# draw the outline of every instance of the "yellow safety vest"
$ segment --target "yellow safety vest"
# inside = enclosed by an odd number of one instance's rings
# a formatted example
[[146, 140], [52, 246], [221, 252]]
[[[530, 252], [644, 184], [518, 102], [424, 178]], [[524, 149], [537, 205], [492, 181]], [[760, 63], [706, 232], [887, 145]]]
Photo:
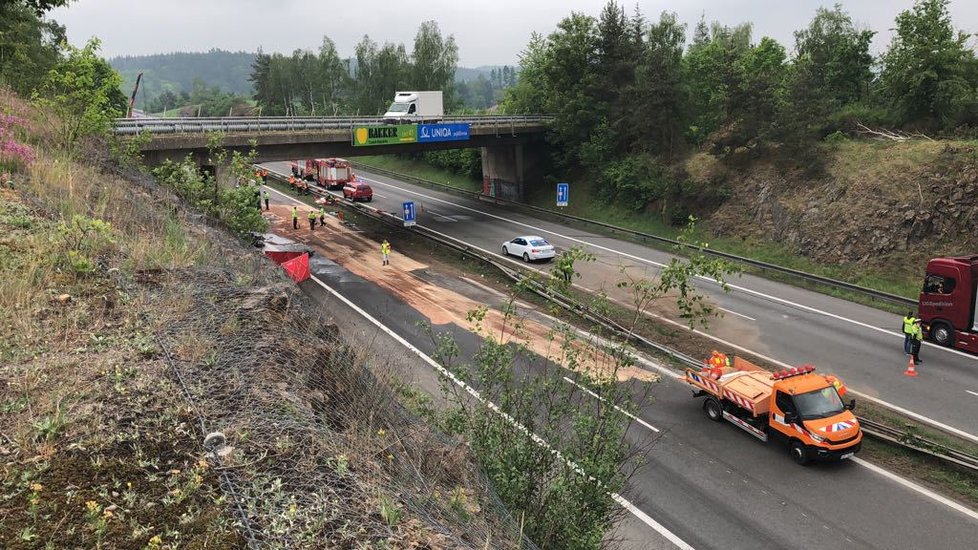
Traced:
[[293, 219], [298, 219], [298, 215], [297, 210], [296, 208], [293, 208], [292, 215]]
[[316, 211], [310, 211], [307, 216], [309, 220], [315, 220], [317, 216], [317, 215]]
[[914, 331], [914, 322], [917, 320], [913, 317], [903, 317], [903, 330], [905, 334], [912, 334]]

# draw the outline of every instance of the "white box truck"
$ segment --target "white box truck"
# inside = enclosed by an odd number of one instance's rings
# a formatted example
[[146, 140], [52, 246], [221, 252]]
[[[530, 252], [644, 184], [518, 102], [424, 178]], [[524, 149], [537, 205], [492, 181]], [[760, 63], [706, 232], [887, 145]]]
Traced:
[[442, 91], [397, 91], [393, 102], [384, 115], [385, 122], [392, 124], [403, 124], [440, 121], [444, 116]]

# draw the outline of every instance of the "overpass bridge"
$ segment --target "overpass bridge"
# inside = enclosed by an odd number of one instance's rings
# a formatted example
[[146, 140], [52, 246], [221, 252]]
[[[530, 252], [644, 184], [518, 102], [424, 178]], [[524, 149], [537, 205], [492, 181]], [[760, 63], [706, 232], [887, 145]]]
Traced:
[[[494, 195], [515, 200], [523, 199], [525, 182], [539, 179], [539, 160], [545, 152], [546, 144], [543, 137], [553, 119], [548, 115], [496, 115], [492, 116], [447, 116], [433, 124], [390, 126], [380, 117], [312, 117], [138, 118], [116, 119], [112, 133], [123, 138], [148, 136], [141, 148], [146, 164], [156, 165], [168, 160], [180, 160], [190, 155], [201, 166], [214, 171], [220, 181], [223, 167], [215, 166], [209, 158], [208, 146], [214, 134], [220, 134], [222, 148], [248, 153], [254, 147], [259, 162], [328, 157], [350, 157], [463, 148], [480, 148], [482, 157], [483, 175]], [[378, 140], [379, 144], [366, 144], [356, 137], [376, 133], [417, 132], [422, 126], [447, 128], [463, 124], [467, 130], [464, 138], [440, 141], [404, 140]]]

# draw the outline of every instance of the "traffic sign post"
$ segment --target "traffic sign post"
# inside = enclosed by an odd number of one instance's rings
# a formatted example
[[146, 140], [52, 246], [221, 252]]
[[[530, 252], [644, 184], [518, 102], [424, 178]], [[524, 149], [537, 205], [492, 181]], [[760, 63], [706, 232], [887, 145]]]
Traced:
[[416, 216], [415, 203], [412, 201], [407, 201], [402, 204], [403, 220], [404, 226], [407, 227], [416, 225]]
[[568, 206], [569, 194], [569, 183], [557, 183], [557, 207], [564, 207]]

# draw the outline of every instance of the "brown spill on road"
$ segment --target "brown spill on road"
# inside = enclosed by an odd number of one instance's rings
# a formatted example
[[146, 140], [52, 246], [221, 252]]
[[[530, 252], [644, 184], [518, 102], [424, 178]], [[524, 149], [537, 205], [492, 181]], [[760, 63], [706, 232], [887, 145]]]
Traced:
[[[328, 215], [325, 228], [317, 223], [316, 230], [310, 231], [307, 216], [310, 206], [299, 207], [299, 230], [293, 230], [291, 223], [291, 206], [272, 203], [270, 212], [264, 213], [270, 220], [270, 231], [310, 246], [316, 252], [364, 279], [372, 282], [405, 302], [430, 320], [433, 326], [453, 323], [473, 332], [481, 330], [482, 336], [491, 336], [498, 341], [524, 343], [531, 351], [556, 363], [565, 364], [567, 358], [562, 347], [563, 337], [549, 327], [526, 318], [507, 318], [499, 309], [489, 308], [479, 326], [467, 319], [468, 314], [485, 305], [453, 291], [438, 287], [414, 276], [412, 272], [429, 267], [397, 252], [397, 242], [392, 243], [390, 266], [382, 266], [380, 244], [341, 224], [334, 216]], [[578, 340], [572, 340], [569, 345], [577, 356], [581, 369], [596, 377], [609, 376], [614, 370], [614, 360], [599, 350]], [[617, 369], [617, 378], [621, 381], [632, 379], [651, 381], [658, 379], [656, 375], [635, 366]]]

